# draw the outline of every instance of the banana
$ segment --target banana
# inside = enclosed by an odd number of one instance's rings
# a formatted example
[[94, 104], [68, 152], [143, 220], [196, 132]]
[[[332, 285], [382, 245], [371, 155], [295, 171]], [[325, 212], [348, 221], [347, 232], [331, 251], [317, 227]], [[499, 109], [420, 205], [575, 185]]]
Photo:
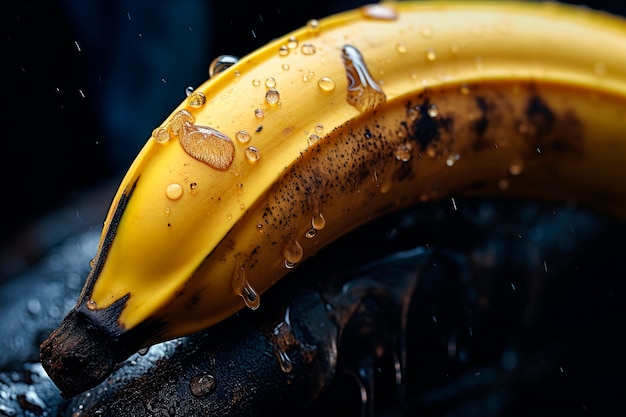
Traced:
[[496, 195], [569, 200], [626, 219], [626, 20], [605, 13], [552, 2], [456, 2], [425, 1], [371, 4], [309, 23], [238, 60], [227, 57], [217, 61], [210, 78], [192, 92], [152, 134], [123, 179], [106, 218], [99, 246], [77, 304], [40, 348], [43, 366], [66, 398], [102, 382], [119, 362], [143, 347], [205, 329], [244, 308], [262, 308], [261, 295], [276, 282], [335, 239], [374, 218], [420, 202], [462, 195]]

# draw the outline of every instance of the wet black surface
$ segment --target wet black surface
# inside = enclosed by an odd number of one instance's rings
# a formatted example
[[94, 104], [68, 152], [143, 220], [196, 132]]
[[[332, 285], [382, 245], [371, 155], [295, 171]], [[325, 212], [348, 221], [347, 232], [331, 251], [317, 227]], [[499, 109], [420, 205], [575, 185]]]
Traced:
[[[262, 297], [259, 311], [245, 311], [212, 330], [154, 347], [145, 355], [134, 355], [106, 382], [66, 403], [37, 363], [37, 345], [60, 320], [77, 295], [98, 237], [95, 230], [80, 233], [49, 253], [47, 259], [26, 274], [5, 283], [1, 288], [0, 323], [0, 415], [214, 415], [220, 409], [223, 415], [325, 415], [358, 416], [363, 407], [371, 407], [375, 415], [525, 415], [537, 409], [571, 415], [604, 415], [626, 410], [621, 401], [626, 360], [622, 353], [626, 340], [621, 330], [626, 314], [626, 271], [623, 261], [625, 224], [572, 206], [545, 206], [535, 202], [476, 201], [456, 199], [390, 216], [348, 236], [299, 267], [273, 290]], [[294, 338], [286, 351], [294, 363], [291, 372], [282, 370], [272, 333], [283, 320], [290, 302]], [[297, 410], [317, 398], [312, 408]], [[327, 321], [325, 332], [318, 326]], [[362, 392], [369, 401], [362, 403]]]

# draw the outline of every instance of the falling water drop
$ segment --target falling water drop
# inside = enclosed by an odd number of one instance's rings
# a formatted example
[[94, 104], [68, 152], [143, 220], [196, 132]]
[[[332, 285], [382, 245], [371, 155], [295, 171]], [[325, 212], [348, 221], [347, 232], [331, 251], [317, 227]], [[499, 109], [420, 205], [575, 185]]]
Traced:
[[386, 95], [373, 79], [358, 49], [350, 45], [345, 45], [342, 49], [342, 57], [348, 81], [347, 94], [347, 102], [355, 107], [362, 112], [366, 112], [374, 109], [386, 101]]
[[326, 224], [326, 220], [321, 212], [318, 212], [316, 215], [312, 216], [311, 224], [313, 228], [319, 231], [320, 230], [324, 229], [324, 228]]
[[241, 296], [246, 306], [255, 311], [260, 305], [260, 296], [258, 294], [247, 280], [245, 266], [238, 257], [236, 260], [236, 264], [231, 281], [231, 286], [233, 290], [237, 295]]
[[304, 252], [302, 247], [295, 236], [284, 246], [283, 253], [285, 261], [285, 266], [290, 269], [292, 268], [302, 260]]

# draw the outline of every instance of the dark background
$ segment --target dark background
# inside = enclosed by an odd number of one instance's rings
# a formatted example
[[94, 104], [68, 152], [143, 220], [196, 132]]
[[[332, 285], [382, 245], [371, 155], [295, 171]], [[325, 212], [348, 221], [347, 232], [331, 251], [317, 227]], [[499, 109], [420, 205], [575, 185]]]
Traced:
[[[210, 60], [221, 54], [243, 56], [276, 37], [304, 25], [306, 21], [363, 4], [357, 0], [301, 2], [291, 1], [259, 1], [253, 2], [193, 0], [182, 2], [166, 0], [146, 2], [124, 0], [6, 1], [3, 14], [3, 127], [0, 176], [3, 196], [0, 215], [0, 279], [16, 274], [33, 264], [44, 251], [64, 237], [84, 227], [101, 225], [114, 191], [123, 174], [151, 133], [184, 98], [186, 86], [195, 87], [207, 79]], [[626, 7], [621, 1], [586, 2], [590, 7], [625, 14]]]

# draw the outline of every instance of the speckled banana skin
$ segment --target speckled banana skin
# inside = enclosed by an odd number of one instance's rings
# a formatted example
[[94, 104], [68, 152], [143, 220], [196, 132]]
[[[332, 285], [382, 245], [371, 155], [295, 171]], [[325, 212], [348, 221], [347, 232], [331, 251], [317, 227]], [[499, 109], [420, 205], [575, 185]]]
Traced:
[[[626, 21], [603, 13], [551, 3], [411, 2], [372, 5], [313, 22], [245, 57], [199, 86], [153, 134], [124, 177], [105, 222], [99, 249], [76, 307], [42, 346], [43, 365], [66, 397], [73, 395], [103, 380], [117, 363], [139, 348], [209, 327], [244, 307], [259, 308], [262, 293], [325, 245], [371, 219], [419, 202], [465, 194], [496, 194], [570, 200], [619, 216], [626, 216], [626, 178], [623, 174], [626, 157]], [[88, 366], [93, 378], [83, 375]]]

